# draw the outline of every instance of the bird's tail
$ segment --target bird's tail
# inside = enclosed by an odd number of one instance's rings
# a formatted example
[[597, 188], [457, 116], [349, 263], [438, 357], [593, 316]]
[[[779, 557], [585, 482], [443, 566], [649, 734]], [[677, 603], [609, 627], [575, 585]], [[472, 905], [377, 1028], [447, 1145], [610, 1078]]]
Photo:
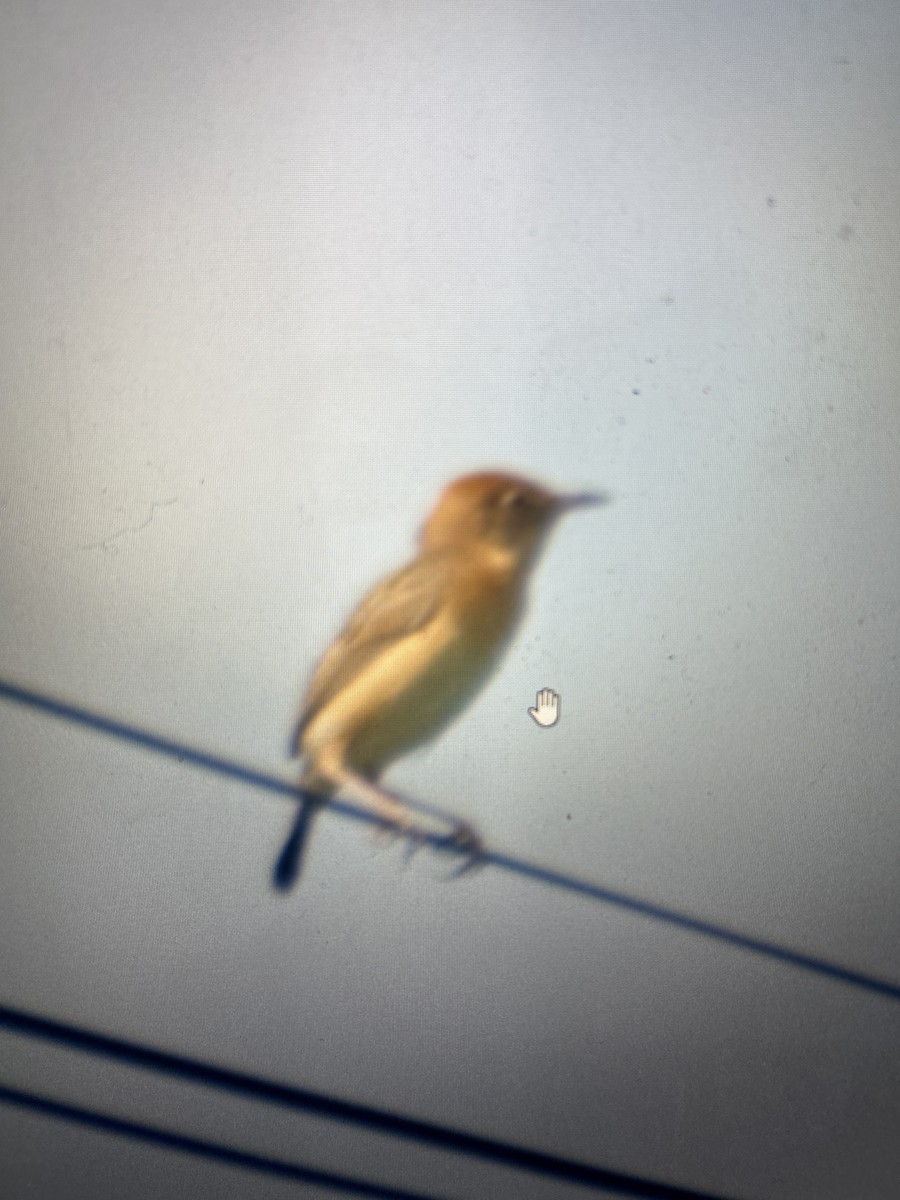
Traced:
[[302, 871], [304, 853], [313, 822], [327, 800], [325, 796], [320, 797], [306, 791], [301, 795], [299, 808], [292, 828], [275, 863], [272, 880], [273, 885], [277, 890], [286, 891], [296, 882]]

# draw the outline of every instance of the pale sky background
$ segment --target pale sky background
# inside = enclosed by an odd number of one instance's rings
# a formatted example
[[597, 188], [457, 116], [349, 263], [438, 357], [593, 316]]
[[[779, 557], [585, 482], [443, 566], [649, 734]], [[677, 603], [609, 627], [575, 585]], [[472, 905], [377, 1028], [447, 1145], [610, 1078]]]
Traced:
[[[536, 573], [527, 621], [491, 687], [444, 739], [398, 763], [388, 782], [476, 821], [490, 846], [888, 980], [900, 981], [900, 394], [900, 13], [894, 3], [279, 2], [7, 2], [0, 24], [0, 676], [288, 777], [286, 738], [306, 675], [362, 590], [406, 559], [433, 496], [456, 473], [506, 466], [560, 488], [610, 488], [615, 504], [567, 519]], [[269, 869], [293, 814], [286, 801], [4, 702], [0, 706], [0, 1002], [307, 1088], [635, 1174], [747, 1200], [893, 1200], [900, 1172], [900, 1004], [490, 869], [448, 884], [446, 860], [373, 846], [366, 829], [335, 816], [321, 819], [301, 886], [285, 898], [269, 890]], [[159, 1080], [0, 1032], [0, 1083], [267, 1154], [445, 1197], [565, 1197], [585, 1192]], [[334, 1195], [187, 1158], [0, 1105], [0, 1164], [16, 1198]], [[562, 723], [540, 732], [525, 712], [543, 685], [561, 692]]]

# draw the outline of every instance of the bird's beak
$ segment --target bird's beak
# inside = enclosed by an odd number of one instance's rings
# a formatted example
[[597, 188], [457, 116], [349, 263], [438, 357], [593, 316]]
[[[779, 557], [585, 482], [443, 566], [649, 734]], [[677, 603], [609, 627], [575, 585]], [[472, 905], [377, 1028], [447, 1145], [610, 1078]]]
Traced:
[[613, 496], [607, 492], [599, 492], [589, 493], [576, 493], [559, 496], [557, 502], [557, 512], [561, 515], [577, 508], [610, 504]]

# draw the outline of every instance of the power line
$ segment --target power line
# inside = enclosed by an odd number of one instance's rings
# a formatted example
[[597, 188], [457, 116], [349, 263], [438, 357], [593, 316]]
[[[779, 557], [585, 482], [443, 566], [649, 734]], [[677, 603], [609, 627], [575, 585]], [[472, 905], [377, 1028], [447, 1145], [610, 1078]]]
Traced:
[[362, 1180], [243, 1151], [208, 1141], [182, 1135], [147, 1124], [117, 1118], [80, 1106], [62, 1103], [19, 1090], [0, 1085], [0, 1101], [106, 1133], [130, 1138], [231, 1166], [311, 1185], [320, 1185], [345, 1194], [372, 1198], [376, 1200], [438, 1200], [423, 1194], [382, 1186]]
[[[515, 857], [496, 852], [487, 852], [480, 861], [484, 864], [672, 926], [849, 986], [900, 1002], [900, 985], [715, 923]], [[196, 749], [188, 744], [155, 734], [135, 725], [102, 715], [85, 707], [61, 701], [46, 694], [0, 679], [0, 699], [5, 699], [137, 745], [154, 752], [239, 781], [256, 788], [297, 800], [299, 792], [294, 784], [240, 762]], [[344, 800], [333, 799], [328, 809], [351, 819], [372, 823], [376, 818]], [[431, 834], [425, 840], [436, 850], [447, 850], [447, 843]]]
[[12, 1032], [127, 1065], [147, 1069], [178, 1080], [203, 1085], [281, 1107], [311, 1113], [338, 1123], [357, 1127], [420, 1144], [593, 1189], [604, 1189], [643, 1200], [726, 1200], [716, 1196], [531, 1149], [297, 1087], [290, 1086], [85, 1029], [0, 1004], [0, 1026]]

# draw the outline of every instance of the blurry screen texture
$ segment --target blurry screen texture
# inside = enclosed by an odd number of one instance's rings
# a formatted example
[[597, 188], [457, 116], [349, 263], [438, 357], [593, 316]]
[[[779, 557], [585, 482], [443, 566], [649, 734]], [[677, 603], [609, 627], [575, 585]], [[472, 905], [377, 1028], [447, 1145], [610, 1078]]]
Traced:
[[[725, 1200], [894, 1200], [900, 1175], [900, 382], [900, 11], [891, 0], [780, 2], [237, 0], [6, 0], [0, 33], [0, 1006], [342, 1101]], [[561, 491], [608, 491], [612, 503], [561, 522], [533, 574], [523, 625], [487, 687], [445, 735], [393, 764], [384, 784], [473, 823], [490, 851], [783, 949], [781, 959], [492, 863], [451, 882], [452, 860], [426, 847], [413, 857], [337, 810], [321, 814], [299, 885], [279, 895], [270, 874], [296, 808], [291, 796], [23, 702], [20, 688], [292, 784], [289, 735], [310, 670], [367, 588], [411, 557], [424, 516], [450, 479], [480, 469], [511, 471]], [[570, 1180], [303, 1112], [38, 1037], [0, 1021], [0, 1193], [16, 1200], [329, 1197], [360, 1183], [415, 1197], [560, 1200], [589, 1193]], [[311, 1169], [303, 1180], [140, 1137], [127, 1123]], [[560, 721], [543, 729], [527, 713], [544, 687], [560, 695]], [[124, 1123], [104, 1126], [14, 1098], [26, 1095]], [[806, 969], [790, 955], [803, 955], [883, 986]]]

